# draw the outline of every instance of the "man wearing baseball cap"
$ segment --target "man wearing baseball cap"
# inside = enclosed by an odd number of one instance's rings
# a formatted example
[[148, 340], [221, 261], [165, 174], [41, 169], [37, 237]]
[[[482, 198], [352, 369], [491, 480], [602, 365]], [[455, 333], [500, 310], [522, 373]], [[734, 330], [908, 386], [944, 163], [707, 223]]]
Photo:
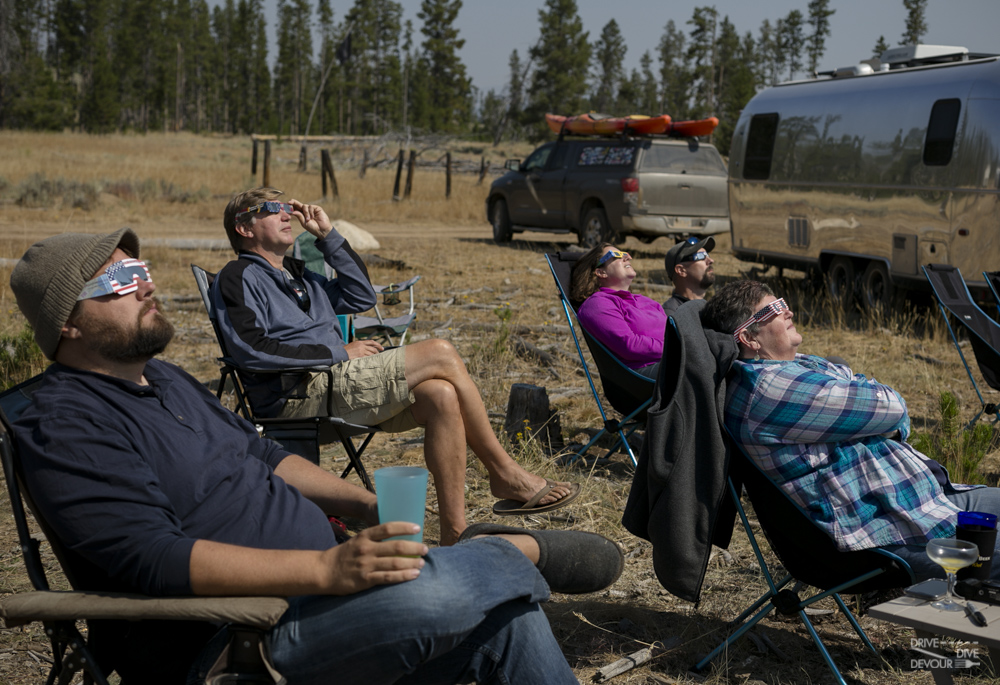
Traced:
[[[577, 683], [538, 604], [553, 591], [593, 592], [611, 583], [620, 575], [623, 559], [616, 544], [593, 533], [472, 526], [457, 546], [430, 550], [421, 543], [387, 538], [419, 532], [417, 524], [395, 521], [378, 525], [376, 496], [259, 437], [254, 426], [222, 406], [210, 391], [178, 367], [155, 358], [171, 341], [174, 329], [159, 310], [152, 275], [139, 256], [139, 240], [129, 228], [108, 235], [62, 234], [34, 244], [14, 268], [10, 285], [43, 353], [54, 361], [14, 428], [26, 484], [40, 515], [65, 548], [67, 569], [78, 589], [159, 595], [268, 595], [289, 597], [290, 608], [267, 636], [272, 662], [289, 682], [321, 682], [333, 672], [341, 683], [392, 683], [409, 675], [422, 682], [455, 682], [459, 676], [480, 682]], [[213, 664], [221, 648], [209, 624], [96, 621], [91, 623], [91, 640], [105, 669], [109, 663], [126, 682], [179, 682]], [[366, 520], [372, 526], [339, 545], [327, 517], [334, 513]]]
[[706, 291], [715, 283], [714, 260], [708, 255], [715, 247], [714, 237], [707, 237], [702, 239], [692, 236], [672, 247], [665, 256], [665, 268], [668, 276], [674, 285], [674, 294], [662, 305], [668, 317], [683, 303], [691, 300], [704, 299]]

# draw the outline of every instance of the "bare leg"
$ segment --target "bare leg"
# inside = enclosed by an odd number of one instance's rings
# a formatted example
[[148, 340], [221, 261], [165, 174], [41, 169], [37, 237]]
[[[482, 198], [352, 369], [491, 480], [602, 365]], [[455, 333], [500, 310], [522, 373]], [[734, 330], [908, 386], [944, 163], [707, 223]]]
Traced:
[[[526, 501], [545, 485], [545, 479], [526, 471], [511, 458], [501, 446], [494, 433], [479, 391], [454, 347], [446, 340], [432, 339], [405, 346], [405, 371], [408, 385], [417, 397], [417, 403], [413, 405], [414, 417], [429, 429], [424, 453], [440, 448], [430, 440], [431, 423], [440, 423], [443, 427], [441, 433], [461, 432], [467, 444], [484, 465], [489, 473], [492, 494], [499, 498]], [[426, 411], [420, 405], [418, 389], [422, 384], [432, 380], [445, 381], [453, 387], [460, 411], [444, 413]], [[569, 484], [563, 483], [544, 497], [538, 504], [548, 504], [569, 494]]]
[[425, 427], [425, 461], [433, 477], [438, 499], [442, 546], [454, 545], [467, 526], [465, 515], [466, 443], [464, 429], [460, 421], [453, 425], [435, 418], [445, 416], [460, 416], [458, 400], [453, 387], [444, 380], [428, 380], [413, 389], [416, 401], [412, 408], [413, 417]]

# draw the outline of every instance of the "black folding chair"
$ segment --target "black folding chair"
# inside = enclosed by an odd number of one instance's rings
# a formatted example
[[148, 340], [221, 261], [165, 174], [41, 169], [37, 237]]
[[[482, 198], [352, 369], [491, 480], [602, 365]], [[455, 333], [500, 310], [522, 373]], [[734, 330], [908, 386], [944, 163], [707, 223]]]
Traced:
[[611, 455], [620, 448], [628, 454], [634, 467], [637, 463], [637, 459], [628, 439], [635, 431], [645, 426], [646, 411], [652, 400], [652, 394], [655, 381], [636, 372], [625, 365], [601, 343], [588, 333], [581, 324], [580, 330], [597, 367], [605, 396], [612, 407], [624, 417], [620, 419], [609, 419], [591, 375], [577, 335], [574, 321], [579, 304], [571, 301], [569, 295], [573, 266], [582, 254], [578, 252], [561, 252], [544, 255], [556, 284], [558, 294], [582, 366], [603, 422], [603, 426], [577, 454], [582, 456], [607, 433], [618, 435], [607, 455]]
[[[958, 268], [941, 264], [930, 264], [922, 267], [938, 303], [951, 337], [974, 388], [982, 408], [967, 426], [972, 426], [984, 413], [992, 415], [995, 423], [1000, 419], [1000, 409], [997, 404], [985, 401], [952, 327], [952, 319], [966, 331], [981, 374], [988, 385], [995, 390], [1000, 390], [1000, 325], [983, 311], [975, 302]], [[993, 280], [987, 277], [987, 282], [993, 287]]]
[[[842, 593], [867, 593], [872, 591], [905, 587], [914, 583], [915, 578], [908, 564], [896, 555], [877, 549], [849, 552], [840, 551], [829, 536], [743, 453], [734, 443], [731, 455], [731, 469], [738, 473], [764, 536], [786, 572], [784, 577], [776, 581], [767, 565], [732, 478], [728, 480], [730, 493], [768, 587], [766, 592], [729, 624], [734, 630], [722, 643], [695, 665], [694, 671], [702, 670], [774, 609], [784, 616], [799, 616], [837, 682], [846, 685], [844, 679], [805, 610], [826, 597], [832, 597], [866, 647], [878, 655], [866, 634], [841, 597]], [[820, 590], [803, 599], [799, 594], [806, 585]]]
[[999, 316], [1000, 314], [1000, 271], [983, 271], [982, 273], [994, 299]]
[[[799, 616], [838, 683], [844, 684], [844, 680], [806, 612], [806, 608], [828, 597], [832, 597], [867, 647], [877, 654], [868, 638], [841, 598], [840, 592], [861, 593], [879, 589], [903, 587], [913, 584], [914, 576], [908, 565], [899, 557], [880, 550], [845, 552], [839, 550], [831, 538], [745, 455], [722, 425], [722, 432], [729, 444], [728, 490], [768, 586], [767, 591], [729, 624], [736, 629], [717, 647], [694, 666], [694, 671], [700, 671], [774, 609], [784, 615]], [[762, 532], [787, 573], [781, 580], [775, 580], [764, 558], [741, 501], [741, 490], [748, 495]], [[705, 336], [687, 336], [684, 345], [707, 344]], [[798, 595], [806, 585], [821, 590], [803, 599]], [[681, 378], [672, 366], [660, 371], [666, 377]], [[668, 322], [672, 336], [681, 335], [672, 317]], [[698, 454], [699, 459], [715, 459], [716, 455]], [[721, 421], [724, 412], [716, 411]]]
[[[114, 645], [95, 646], [91, 639], [93, 632], [81, 633], [76, 621], [179, 621], [176, 632], [190, 635], [192, 620], [202, 626], [204, 635], [211, 635], [221, 623], [228, 623], [228, 647], [204, 682], [210, 685], [237, 683], [274, 685], [285, 681], [274, 669], [262, 641], [263, 633], [274, 626], [288, 607], [287, 599], [276, 597], [179, 597], [163, 598], [105, 591], [88, 586], [74, 570], [87, 563], [64, 547], [35, 506], [25, 486], [11, 423], [30, 405], [32, 395], [41, 383], [41, 375], [0, 394], [0, 457], [26, 572], [34, 591], [16, 593], [0, 600], [0, 614], [7, 629], [41, 621], [52, 646], [53, 662], [46, 683], [68, 685], [78, 672], [83, 671], [83, 683], [107, 685], [107, 675], [114, 667]], [[50, 587], [40, 552], [41, 542], [31, 534], [26, 511], [26, 504], [43, 532], [74, 591], [53, 591]], [[139, 682], [162, 682], [167, 672], [185, 672], [188, 666], [182, 654], [169, 655], [168, 663], [149, 663], [149, 674]], [[127, 685], [135, 685], [136, 679], [130, 679]]]
[[[318, 463], [320, 446], [339, 441], [347, 454], [349, 462], [340, 477], [345, 478], [353, 468], [367, 490], [374, 492], [374, 487], [361, 458], [371, 440], [381, 429], [376, 426], [353, 424], [333, 416], [322, 416], [302, 418], [273, 418], [261, 417], [255, 414], [246, 391], [245, 373], [301, 376], [305, 373], [331, 373], [328, 367], [313, 367], [291, 368], [280, 371], [269, 370], [263, 371], [240, 367], [228, 353], [210, 294], [210, 288], [215, 275], [193, 264], [191, 268], [222, 354], [218, 359], [221, 365], [219, 385], [217, 395], [221, 400], [228, 380], [233, 388], [238, 412], [246, 419], [258, 426], [264, 436], [277, 442], [290, 451], [297, 453]], [[364, 436], [360, 446], [355, 445], [353, 438]]]

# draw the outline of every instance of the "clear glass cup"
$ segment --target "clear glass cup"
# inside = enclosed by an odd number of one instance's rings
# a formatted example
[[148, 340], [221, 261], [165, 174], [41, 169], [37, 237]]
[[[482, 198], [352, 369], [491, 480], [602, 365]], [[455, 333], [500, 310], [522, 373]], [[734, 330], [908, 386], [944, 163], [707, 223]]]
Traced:
[[931, 604], [934, 608], [947, 611], [964, 611], [964, 606], [955, 601], [957, 597], [954, 592], [957, 571], [970, 565], [977, 561], [979, 557], [979, 551], [977, 545], [968, 541], [949, 538], [934, 538], [927, 543], [926, 552], [929, 558], [943, 568], [947, 574], [947, 593], [945, 597]]

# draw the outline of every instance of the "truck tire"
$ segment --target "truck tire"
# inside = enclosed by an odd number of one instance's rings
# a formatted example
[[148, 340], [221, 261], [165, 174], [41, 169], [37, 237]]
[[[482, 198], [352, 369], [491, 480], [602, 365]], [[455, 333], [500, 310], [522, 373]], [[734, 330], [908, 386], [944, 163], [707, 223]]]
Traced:
[[587, 249], [595, 247], [602, 242], [612, 242], [613, 235], [605, 211], [600, 207], [593, 207], [587, 211], [578, 232], [578, 244]]
[[826, 274], [827, 288], [831, 301], [845, 311], [849, 311], [855, 305], [856, 277], [853, 261], [846, 257], [838, 256], [832, 260]]
[[511, 241], [513, 233], [510, 221], [506, 203], [504, 199], [497, 199], [492, 206], [490, 218], [493, 230], [493, 238], [496, 243], [506, 243]]
[[893, 284], [885, 264], [880, 261], [869, 261], [869, 263], [862, 277], [862, 296], [865, 307], [871, 311], [879, 311], [886, 313], [896, 308], [900, 302], [898, 295], [898, 291]]

